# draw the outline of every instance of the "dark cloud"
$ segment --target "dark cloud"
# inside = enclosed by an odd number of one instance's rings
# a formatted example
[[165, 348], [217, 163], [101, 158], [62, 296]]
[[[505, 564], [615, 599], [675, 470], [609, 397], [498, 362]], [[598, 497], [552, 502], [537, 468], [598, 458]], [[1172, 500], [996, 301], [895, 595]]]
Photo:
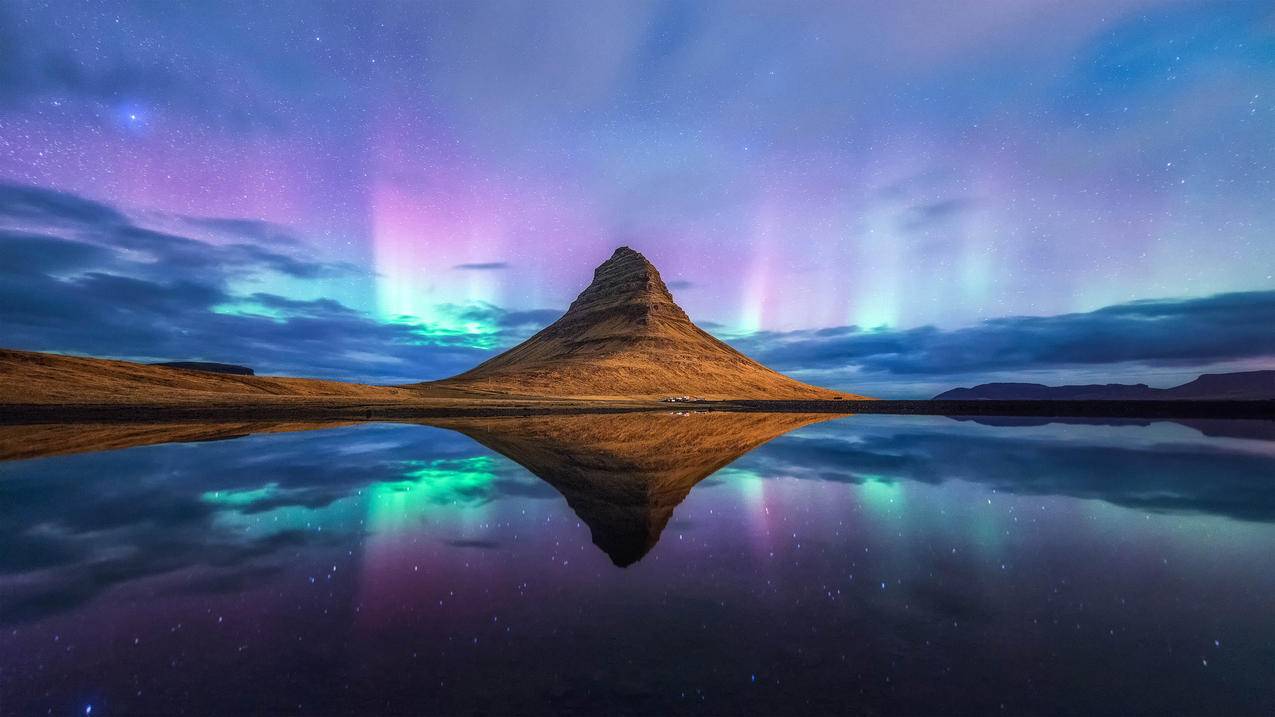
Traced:
[[554, 320], [560, 313], [549, 309], [513, 312], [486, 305], [440, 307], [458, 320], [486, 327], [480, 337], [424, 325], [384, 322], [331, 299], [301, 300], [268, 292], [238, 293], [232, 288], [242, 280], [274, 276], [305, 280], [359, 276], [355, 266], [307, 258], [300, 243], [273, 240], [284, 235], [269, 223], [230, 219], [180, 220], [240, 240], [217, 244], [140, 225], [110, 205], [51, 190], [0, 184], [0, 226], [13, 227], [0, 232], [0, 277], [0, 346], [149, 360], [213, 360], [248, 365], [261, 372], [392, 383], [437, 378], [463, 371]]
[[687, 280], [674, 280], [666, 282], [666, 286], [671, 290], [687, 290], [692, 288], [696, 285], [692, 282]]
[[277, 244], [298, 245], [301, 240], [288, 227], [265, 221], [241, 218], [211, 217], [183, 217], [183, 221], [192, 228], [209, 230], [214, 233], [259, 242], [265, 242]]
[[[29, 246], [44, 241], [51, 247], [61, 241], [64, 250], [68, 240], [72, 239], [114, 252], [125, 250], [139, 253], [144, 262], [134, 261], [134, 270], [142, 270], [145, 264], [159, 267], [162, 273], [198, 269], [213, 272], [212, 278], [227, 278], [234, 272], [272, 271], [300, 278], [334, 277], [359, 272], [351, 264], [320, 262], [300, 257], [298, 242], [282, 228], [265, 222], [237, 219], [184, 219], [189, 223], [255, 243], [239, 242], [213, 245], [190, 237], [154, 230], [137, 224], [121, 211], [107, 204], [64, 192], [38, 187], [0, 183], [0, 225], [11, 228], [4, 235], [6, 253], [25, 251], [18, 246], [23, 241]], [[260, 243], [284, 244], [276, 248], [263, 248]], [[32, 257], [18, 256], [14, 264]], [[107, 258], [99, 254], [96, 261], [105, 262]], [[20, 228], [22, 236], [14, 232]]]
[[504, 328], [513, 329], [539, 329], [551, 323], [562, 315], [563, 311], [548, 309], [543, 310], [513, 311], [501, 311], [495, 318], [496, 322]]
[[88, 243], [43, 235], [0, 230], [0, 244], [3, 248], [4, 261], [0, 262], [0, 273], [29, 275], [52, 274], [94, 266], [102, 266], [112, 263], [112, 253], [108, 249]]
[[146, 253], [167, 273], [171, 270], [182, 271], [204, 270], [218, 272], [260, 273], [275, 272], [302, 279], [329, 278], [358, 273], [358, 268], [350, 264], [321, 262], [299, 257], [293, 254], [248, 243], [211, 244], [192, 238], [153, 230], [133, 225], [124, 225], [105, 233], [104, 238], [112, 247]]
[[337, 316], [360, 317], [359, 313], [336, 301], [328, 299], [308, 300], [295, 300], [273, 294], [259, 292], [248, 296], [252, 306], [259, 306], [269, 311], [283, 313], [295, 318], [318, 318], [325, 319]]
[[509, 331], [513, 335], [525, 336], [551, 323], [562, 315], [563, 311], [551, 309], [541, 309], [521, 311], [511, 311], [483, 302], [464, 305], [443, 304], [438, 307], [462, 322], [497, 328], [502, 331]]
[[900, 223], [901, 227], [906, 231], [921, 231], [937, 225], [943, 225], [973, 208], [976, 203], [972, 200], [965, 198], [949, 198], [940, 200], [921, 203], [914, 205], [905, 211]]
[[493, 270], [503, 270], [509, 267], [508, 262], [482, 262], [480, 263], [464, 263], [455, 265], [453, 268], [459, 270], [474, 270], [478, 271]]
[[4, 184], [0, 186], [0, 218], [61, 226], [72, 226], [86, 224], [102, 227], [107, 227], [127, 224], [127, 218], [119, 211], [108, 205], [67, 193], [32, 186]]
[[1193, 365], [1275, 356], [1275, 290], [1221, 294], [1202, 298], [1135, 301], [1102, 308], [1091, 312], [1044, 317], [1007, 317], [956, 330], [923, 327], [907, 330], [867, 330], [854, 326], [784, 333], [764, 332], [736, 342], [736, 346], [776, 368], [794, 370], [847, 369], [897, 375], [941, 375], [1124, 363], [1134, 363], [1148, 366]]

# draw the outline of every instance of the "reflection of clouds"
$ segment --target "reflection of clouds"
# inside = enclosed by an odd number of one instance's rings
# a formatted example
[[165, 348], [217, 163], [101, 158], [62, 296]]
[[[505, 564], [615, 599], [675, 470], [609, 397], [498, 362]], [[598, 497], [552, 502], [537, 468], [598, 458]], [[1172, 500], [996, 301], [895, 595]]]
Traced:
[[906, 420], [854, 417], [779, 438], [737, 463], [766, 475], [782, 474], [811, 479], [852, 482], [913, 480], [928, 483], [962, 480], [1010, 493], [1096, 499], [1139, 510], [1209, 514], [1253, 521], [1275, 521], [1275, 484], [1268, 480], [1275, 462], [1260, 443], [1255, 447], [1236, 442], [1186, 436], [1190, 429], [1162, 424], [1113, 428], [1062, 424], [1020, 427], [965, 426], [946, 420]]
[[[0, 585], [7, 585], [0, 607], [0, 621], [30, 619], [76, 606], [119, 584], [198, 566], [212, 571], [184, 589], [229, 590], [260, 572], [274, 570], [281, 554], [306, 546], [352, 540], [357, 522], [337, 519], [351, 510], [364, 512], [369, 495], [378, 487], [409, 483], [432, 505], [491, 501], [508, 494], [535, 495], [551, 490], [457, 434], [419, 426], [373, 426], [243, 438], [219, 443], [177, 444], [2, 464], [0, 494]], [[447, 481], [449, 467], [477, 465], [490, 480], [476, 483], [470, 478]], [[419, 475], [422, 465], [435, 469], [430, 475]]]
[[[214, 570], [213, 574], [185, 587], [191, 591], [201, 584], [215, 591], [223, 591], [236, 584], [243, 584], [254, 575], [270, 569], [252, 565], [256, 561], [324, 541], [330, 542], [332, 537], [291, 530], [275, 533], [259, 539], [239, 540], [211, 529], [206, 521], [192, 520], [180, 525], [128, 526], [108, 535], [80, 536], [98, 543], [91, 551], [64, 553], [65, 563], [41, 565], [42, 571], [32, 579], [18, 580], [4, 590], [9, 595], [0, 605], [0, 622], [6, 623], [36, 619], [76, 607], [119, 585], [179, 570], [200, 566]], [[17, 550], [30, 549], [32, 544], [6, 543]], [[6, 574], [12, 568], [22, 566], [5, 565]], [[6, 583], [5, 576], [0, 575], [0, 584]]]

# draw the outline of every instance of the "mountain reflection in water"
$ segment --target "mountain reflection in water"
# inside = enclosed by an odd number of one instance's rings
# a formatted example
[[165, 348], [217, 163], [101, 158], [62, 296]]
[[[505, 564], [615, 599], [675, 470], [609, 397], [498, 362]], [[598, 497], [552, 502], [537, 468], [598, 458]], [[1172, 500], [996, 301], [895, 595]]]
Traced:
[[460, 432], [522, 465], [562, 494], [573, 511], [591, 528], [594, 543], [619, 567], [639, 561], [656, 543], [676, 508], [695, 485], [759, 445], [797, 428], [834, 417], [828, 414], [686, 413], [633, 413], [592, 416], [548, 416], [512, 418], [436, 420], [431, 424]]
[[1102, 422], [775, 414], [653, 413], [432, 420], [428, 424], [244, 424], [0, 426], [0, 647], [0, 705], [15, 713], [128, 712], [752, 712], [1072, 712], [1261, 712], [1275, 706], [1269, 663], [1275, 641], [1275, 576], [1258, 568], [1275, 545], [1275, 447], [1268, 422]]

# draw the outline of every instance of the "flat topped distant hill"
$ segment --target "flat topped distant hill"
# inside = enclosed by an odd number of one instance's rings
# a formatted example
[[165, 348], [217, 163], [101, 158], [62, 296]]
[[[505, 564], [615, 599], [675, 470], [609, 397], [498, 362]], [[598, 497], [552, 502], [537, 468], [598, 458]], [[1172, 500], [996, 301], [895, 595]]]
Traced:
[[593, 281], [577, 298], [562, 317], [526, 341], [464, 373], [431, 385], [484, 394], [597, 398], [633, 397], [656, 398], [683, 396], [710, 399], [853, 399], [862, 397], [808, 385], [763, 366], [698, 328], [675, 302], [655, 267], [636, 251], [623, 246], [595, 270]]
[[969, 388], [953, 389], [935, 396], [934, 400], [1202, 400], [1275, 400], [1275, 370], [1254, 371], [1219, 374], [1205, 374], [1188, 383], [1165, 389], [1152, 388], [1144, 384], [1105, 384], [1052, 386], [1030, 383], [988, 383]]
[[150, 365], [187, 370], [192, 370], [215, 373], [250, 376], [255, 375], [255, 371], [248, 367], [232, 364], [198, 361], [173, 361], [155, 363]]

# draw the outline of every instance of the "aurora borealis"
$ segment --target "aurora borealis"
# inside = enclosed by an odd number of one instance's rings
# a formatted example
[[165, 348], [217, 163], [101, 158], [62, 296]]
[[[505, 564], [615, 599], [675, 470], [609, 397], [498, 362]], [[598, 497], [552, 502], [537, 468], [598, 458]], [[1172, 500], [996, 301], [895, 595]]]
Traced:
[[[1264, 2], [892, 3], [363, 3], [67, 4], [18, 1], [0, 9], [0, 345], [142, 359], [207, 359], [252, 364], [258, 371], [381, 381], [434, 379], [468, 367], [553, 320], [617, 245], [630, 244], [651, 258], [694, 321], [806, 381], [905, 397], [984, 380], [1136, 380], [1170, 386], [1206, 370], [1275, 367], [1275, 141], [1275, 16]], [[1172, 352], [1162, 347], [1182, 335], [1197, 338]]]

